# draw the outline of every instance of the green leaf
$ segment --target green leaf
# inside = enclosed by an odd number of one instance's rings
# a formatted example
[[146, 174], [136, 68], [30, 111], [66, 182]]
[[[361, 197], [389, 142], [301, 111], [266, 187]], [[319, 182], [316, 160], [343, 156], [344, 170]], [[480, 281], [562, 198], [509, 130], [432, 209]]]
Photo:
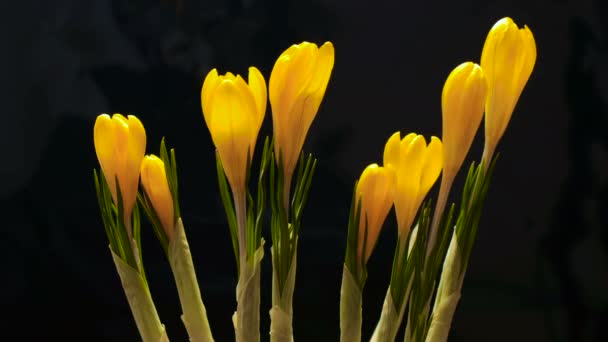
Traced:
[[[105, 231], [109, 241], [112, 250], [116, 251], [117, 248], [110, 216], [106, 209], [107, 205], [105, 202], [105, 198], [103, 194], [103, 189], [100, 185], [100, 180], [101, 182], [106, 181], [102, 178], [102, 174], [98, 175], [96, 170], [94, 168], [93, 172], [94, 182], [97, 199]], [[99, 173], [102, 173], [101, 169]]]
[[218, 180], [220, 194], [225, 211], [229, 227], [237, 268], [237, 274], [239, 271], [240, 266], [239, 257], [238, 229], [236, 219], [235, 211], [227, 182], [226, 176], [222, 164], [219, 154], [216, 150], [216, 168]]
[[150, 222], [153, 228], [154, 233], [156, 237], [159, 241], [164, 252], [167, 257], [169, 256], [168, 251], [168, 247], [169, 241], [161, 222], [145, 192], [138, 192], [137, 196], [137, 200], [139, 205], [143, 209], [146, 216]]
[[124, 208], [122, 194], [119, 184], [118, 177], [115, 178], [117, 198], [118, 205], [117, 206], [117, 212], [115, 232], [118, 237], [119, 247], [122, 254], [121, 256], [125, 262], [134, 268], [134, 269], [139, 270], [140, 268], [135, 260], [132, 249], [131, 244], [130, 238], [127, 232], [126, 226], [123, 220], [124, 216]]
[[345, 264], [358, 284], [360, 278], [357, 261], [358, 239], [358, 230], [360, 219], [361, 205], [361, 201], [357, 199], [356, 192], [358, 180], [354, 185], [349, 214], [349, 217], [347, 235], [347, 241], [345, 257]]
[[140, 272], [143, 280], [146, 286], [148, 286], [147, 281], [143, 259], [143, 254], [141, 240], [141, 222], [139, 206], [136, 200], [133, 210], [133, 233], [134, 239], [136, 243], [138, 253], [140, 268]]

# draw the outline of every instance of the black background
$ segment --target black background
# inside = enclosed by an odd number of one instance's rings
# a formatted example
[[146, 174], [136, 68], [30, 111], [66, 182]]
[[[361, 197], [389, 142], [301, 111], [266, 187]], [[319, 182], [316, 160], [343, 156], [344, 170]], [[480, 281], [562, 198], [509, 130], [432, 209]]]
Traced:
[[[511, 16], [519, 25], [528, 24], [536, 38], [539, 59], [498, 150], [502, 154], [496, 170], [451, 333], [451, 341], [608, 341], [607, 188], [608, 3], [602, 0], [420, 1], [154, 0], [109, 0], [3, 1], [0, 5], [0, 85], [0, 148], [1, 250], [0, 303], [3, 340], [16, 333], [14, 340], [136, 341], [139, 337], [110, 256], [93, 189], [92, 169], [98, 167], [92, 140], [93, 121], [99, 113], [135, 113], [147, 127], [148, 153], [156, 153], [162, 135], [177, 150], [182, 210], [207, 310], [216, 341], [234, 340], [230, 317], [235, 308], [236, 275], [229, 235], [216, 184], [213, 147], [200, 110], [200, 89], [204, 76], [213, 67], [245, 74], [248, 66], [257, 65], [267, 79], [275, 60], [289, 45], [306, 40], [320, 44], [330, 39], [336, 47], [336, 62], [326, 96], [304, 148], [320, 160], [306, 211], [300, 246], [294, 310], [294, 334], [297, 341], [336, 341], [339, 334], [339, 289], [352, 184], [367, 164], [381, 161], [383, 145], [391, 133], [416, 131], [427, 136], [441, 134], [440, 95], [444, 80], [455, 65], [468, 60], [478, 61], [487, 31], [500, 17]], [[180, 308], [169, 267], [150, 229], [144, 229], [144, 257], [155, 303], [173, 341], [188, 339], [179, 318]], [[364, 296], [364, 339], [372, 335], [388, 283], [395, 236], [394, 218], [390, 216], [369, 265], [369, 277]], [[264, 261], [261, 318], [262, 340], [267, 340], [271, 268], [268, 248]], [[467, 160], [479, 160], [483, 140], [480, 133]], [[260, 135], [271, 133], [270, 111]]]

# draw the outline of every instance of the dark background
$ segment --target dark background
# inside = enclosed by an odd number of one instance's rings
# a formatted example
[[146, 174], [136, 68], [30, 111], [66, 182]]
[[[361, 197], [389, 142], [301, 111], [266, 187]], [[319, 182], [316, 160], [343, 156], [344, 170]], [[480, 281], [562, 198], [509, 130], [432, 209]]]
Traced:
[[[336, 63], [327, 93], [304, 147], [320, 159], [302, 229], [295, 299], [294, 329], [296, 341], [336, 341], [339, 333], [339, 289], [352, 184], [367, 164], [381, 161], [383, 144], [393, 131], [415, 131], [428, 136], [441, 134], [440, 92], [446, 76], [459, 62], [479, 60], [486, 33], [499, 18], [510, 15], [519, 25], [528, 24], [536, 37], [538, 62], [499, 147], [500, 155], [451, 335], [450, 341], [608, 341], [607, 185], [608, 3], [602, 0], [427, 1], [249, 0], [104, 0], [6, 1], [0, 3], [1, 40], [0, 143], [1, 255], [0, 301], [2, 336], [18, 335], [13, 340], [135, 341], [139, 338], [109, 253], [94, 194], [91, 170], [97, 166], [92, 137], [94, 118], [101, 112], [137, 113], [148, 131], [148, 153], [156, 153], [162, 135], [177, 150], [182, 210], [207, 311], [217, 342], [234, 340], [230, 317], [235, 308], [236, 275], [229, 235], [216, 184], [213, 147], [200, 110], [200, 90], [204, 76], [213, 67], [245, 74], [249, 65], [257, 65], [267, 79], [277, 56], [292, 43], [333, 41], [336, 51]], [[168, 264], [147, 225], [144, 230], [144, 257], [157, 309], [173, 341], [188, 339], [179, 318], [180, 306]], [[394, 219], [390, 217], [369, 266], [369, 279], [365, 290], [363, 336], [368, 339], [377, 321], [388, 282], [395, 236]], [[268, 248], [264, 266], [261, 317], [262, 340], [267, 340], [271, 268]], [[479, 160], [483, 139], [479, 135], [468, 160]], [[272, 121], [268, 117], [260, 134], [270, 134]]]

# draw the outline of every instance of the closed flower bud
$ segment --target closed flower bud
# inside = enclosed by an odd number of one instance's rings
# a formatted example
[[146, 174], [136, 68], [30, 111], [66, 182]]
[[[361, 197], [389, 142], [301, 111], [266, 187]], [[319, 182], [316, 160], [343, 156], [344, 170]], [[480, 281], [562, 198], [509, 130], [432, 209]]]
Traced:
[[143, 160], [141, 166], [141, 182], [148, 198], [153, 207], [155, 212], [159, 219], [167, 236], [170, 242], [173, 236], [175, 227], [174, 208], [173, 200], [169, 186], [164, 163], [161, 159], [154, 155], [147, 155]]
[[396, 175], [396, 190], [394, 202], [400, 237], [405, 238], [408, 234], [417, 212], [426, 195], [441, 173], [443, 156], [443, 148], [441, 140], [436, 137], [431, 137], [431, 141], [428, 145], [422, 135], [411, 133], [401, 139], [398, 131], [397, 132], [390, 137], [385, 146], [384, 155], [384, 165], [395, 167]]
[[493, 153], [495, 148], [505, 131], [517, 102], [533, 70], [537, 55], [535, 40], [527, 25], [520, 29], [509, 17], [500, 20], [492, 27], [486, 39], [481, 56], [481, 65], [488, 81], [489, 89], [488, 95], [485, 105], [485, 153], [490, 157]]
[[[376, 164], [371, 164], [365, 168], [358, 182], [356, 191], [359, 201], [361, 201], [361, 213], [359, 225], [358, 252], [358, 259], [367, 262], [373, 250], [384, 222], [393, 204], [395, 192], [395, 173], [392, 166], [381, 167]], [[365, 235], [366, 221], [367, 223], [367, 239], [364, 259], [362, 259], [363, 249], [363, 244]]]
[[249, 161], [253, 155], [258, 134], [265, 115], [267, 99], [266, 83], [260, 72], [254, 67], [249, 67], [248, 83], [240, 76], [229, 72], [224, 75], [218, 75], [217, 70], [213, 69], [205, 78], [201, 93], [201, 102], [205, 121], [221, 160], [228, 180], [234, 192], [243, 192], [245, 188], [246, 169]]
[[488, 88], [485, 76], [480, 66], [471, 62], [466, 62], [455, 68], [448, 77], [444, 85], [442, 95], [442, 136], [444, 147], [444, 157], [443, 161], [444, 177], [451, 181], [460, 168], [469, 150], [483, 117], [484, 105]]
[[[141, 163], [144, 156], [146, 144], [146, 134], [142, 123], [134, 116], [130, 115], [126, 118], [120, 114], [115, 114], [111, 117], [106, 114], [102, 114], [97, 117], [94, 127], [94, 143], [97, 157], [110, 189], [114, 203], [118, 206], [117, 187], [119, 187], [123, 203], [124, 215], [124, 223], [130, 228], [130, 218], [136, 199], [139, 180], [139, 172]], [[115, 183], [117, 178], [119, 184]]]
[[282, 161], [286, 184], [290, 181], [308, 131], [316, 115], [325, 93], [334, 64], [334, 46], [328, 41], [319, 48], [314, 43], [304, 42], [297, 45], [293, 45], [281, 54], [274, 65], [269, 82], [269, 94], [272, 111], [275, 155], [279, 163], [279, 154]]

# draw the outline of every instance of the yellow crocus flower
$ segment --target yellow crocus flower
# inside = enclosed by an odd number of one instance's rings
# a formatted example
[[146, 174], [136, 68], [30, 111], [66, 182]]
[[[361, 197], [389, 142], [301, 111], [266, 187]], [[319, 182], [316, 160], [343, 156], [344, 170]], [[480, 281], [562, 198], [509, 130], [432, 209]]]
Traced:
[[275, 155], [279, 163], [279, 153], [282, 160], [285, 179], [285, 187], [288, 188], [296, 164], [298, 159], [309, 128], [316, 115], [325, 93], [334, 64], [334, 48], [331, 42], [326, 42], [319, 49], [315, 43], [304, 42], [297, 45], [293, 45], [283, 52], [277, 60], [273, 68], [269, 82], [269, 95], [272, 111]]
[[426, 195], [441, 173], [443, 156], [443, 148], [441, 140], [436, 137], [431, 137], [431, 142], [427, 145], [426, 141], [422, 135], [411, 133], [400, 139], [400, 132], [396, 132], [390, 137], [385, 146], [384, 155], [384, 166], [392, 165], [396, 171], [396, 190], [394, 202], [398, 225], [400, 238], [406, 238], [412, 225], [419, 208]]
[[161, 223], [169, 241], [172, 240], [175, 228], [174, 208], [172, 195], [168, 183], [164, 163], [161, 159], [154, 155], [147, 155], [143, 160], [141, 166], [141, 182], [146, 193]]
[[488, 88], [484, 72], [480, 66], [471, 62], [465, 62], [456, 67], [449, 75], [444, 85], [442, 95], [442, 138], [444, 146], [443, 173], [444, 182], [449, 186], [460, 168], [469, 150], [483, 117], [484, 105]]
[[509, 122], [517, 102], [533, 70], [537, 55], [535, 40], [532, 33], [526, 25], [520, 30], [511, 18], [506, 17], [500, 20], [491, 28], [484, 45], [481, 58], [481, 65], [488, 81], [489, 91], [485, 106], [485, 144], [484, 157], [490, 159], [498, 142], [501, 138]]
[[221, 160], [228, 180], [234, 193], [243, 193], [245, 188], [246, 169], [248, 162], [247, 157], [252, 158], [258, 134], [265, 115], [267, 99], [267, 90], [265, 80], [257, 68], [249, 67], [248, 83], [239, 75], [235, 75], [229, 72], [224, 75], [219, 75], [216, 69], [211, 70], [205, 78], [201, 93], [201, 103], [205, 121]]
[[124, 212], [124, 221], [130, 235], [131, 222], [130, 218], [136, 199], [139, 177], [140, 166], [144, 156], [146, 144], [146, 135], [144, 127], [137, 117], [130, 115], [126, 118], [120, 114], [115, 114], [111, 117], [106, 114], [102, 114], [97, 117], [94, 127], [94, 143], [97, 157], [110, 189], [114, 203], [118, 204], [116, 177], [118, 181], [118, 185], [122, 196]]
[[[361, 203], [361, 213], [359, 225], [359, 232], [358, 259], [367, 262], [373, 250], [384, 222], [393, 204], [395, 192], [395, 173], [392, 166], [381, 167], [376, 164], [371, 164], [365, 168], [361, 175], [357, 184], [356, 192]], [[362, 260], [364, 235], [367, 219], [367, 241], [364, 259]]]

